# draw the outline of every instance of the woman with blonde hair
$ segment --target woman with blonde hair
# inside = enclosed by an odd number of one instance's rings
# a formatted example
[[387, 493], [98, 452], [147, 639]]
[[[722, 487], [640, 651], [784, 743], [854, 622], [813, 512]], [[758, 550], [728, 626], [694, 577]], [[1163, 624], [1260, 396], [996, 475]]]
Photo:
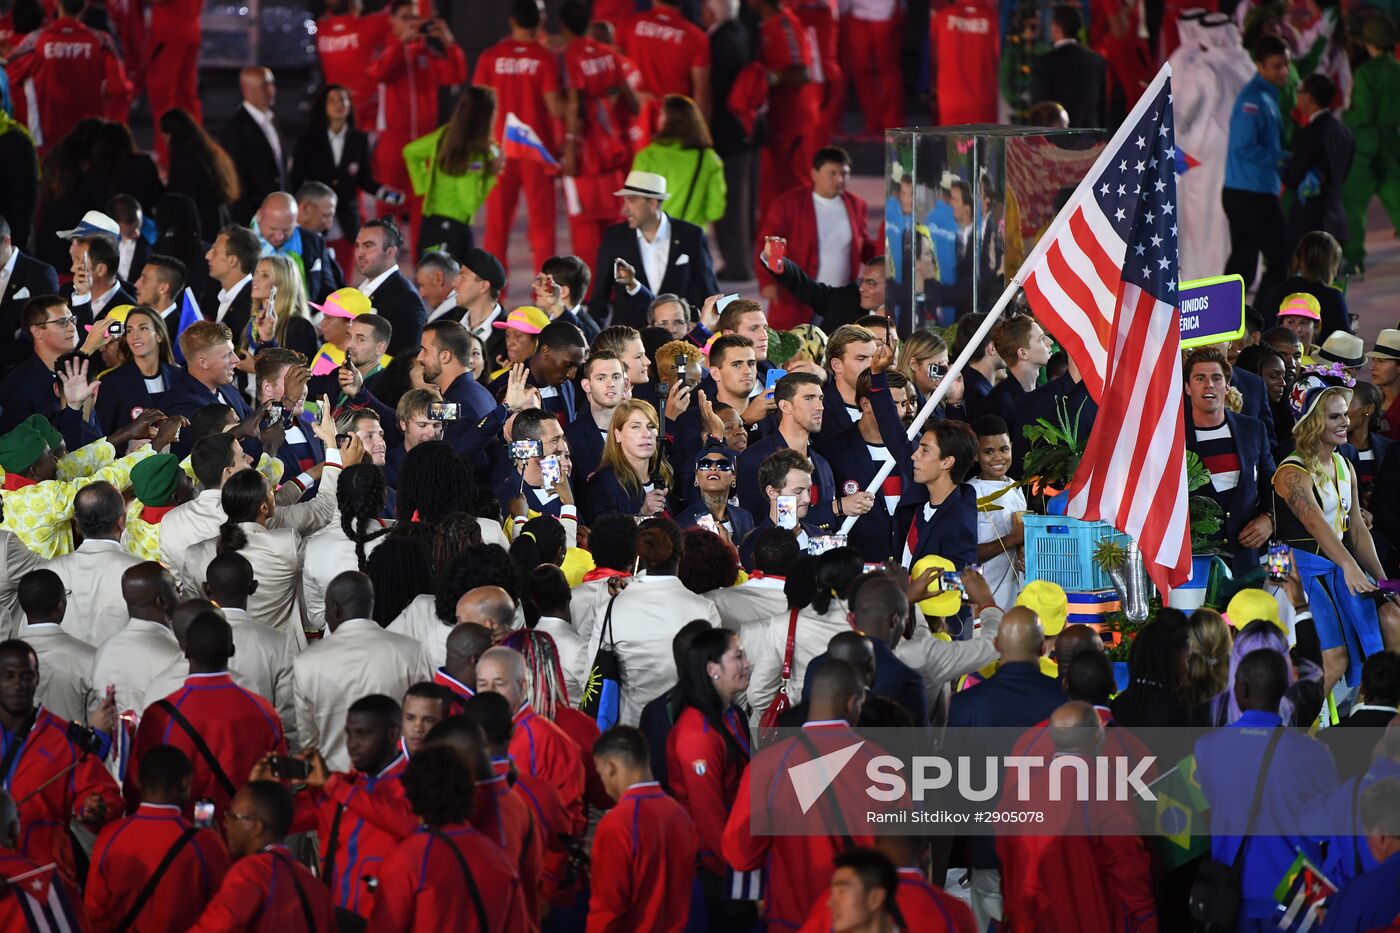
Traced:
[[590, 523], [599, 516], [612, 512], [649, 517], [665, 514], [668, 508], [667, 495], [673, 480], [672, 468], [661, 455], [658, 416], [652, 404], [636, 399], [629, 399], [615, 408], [598, 469], [588, 479], [584, 488], [583, 503], [585, 519]]
[[402, 150], [414, 194], [424, 198], [417, 250], [420, 257], [429, 250], [440, 249], [460, 259], [474, 246], [470, 224], [496, 182], [501, 164], [501, 152], [491, 137], [497, 106], [495, 90], [488, 87], [472, 85], [462, 93], [447, 124], [407, 144]]
[[1231, 631], [1219, 612], [1203, 608], [1191, 613], [1186, 627], [1187, 649], [1186, 668], [1179, 690], [1180, 699], [1187, 710], [1191, 710], [1223, 692], [1228, 682], [1230, 669]]
[[[902, 343], [895, 369], [917, 389], [920, 404], [936, 389], [949, 365], [949, 348], [943, 337], [931, 330], [921, 329], [913, 331]], [[964, 392], [962, 376], [958, 375], [943, 401], [943, 408], [962, 406]], [[936, 413], [934, 417], [944, 417]]]
[[1290, 546], [1307, 601], [1295, 611], [1311, 610], [1322, 650], [1325, 692], [1329, 693], [1338, 679], [1346, 672], [1350, 684], [1358, 679], [1361, 659], [1387, 647], [1400, 647], [1400, 615], [1393, 604], [1383, 604], [1384, 640], [1376, 603], [1367, 594], [1377, 592], [1376, 580], [1384, 575], [1369, 528], [1362, 519], [1358, 484], [1354, 469], [1337, 449], [1348, 442], [1352, 378], [1335, 374], [1330, 367], [1305, 367], [1291, 394], [1290, 405], [1297, 420], [1293, 429], [1296, 450], [1282, 461], [1273, 478], [1277, 518], [1276, 537]]
[[714, 144], [703, 114], [691, 98], [681, 95], [666, 95], [663, 103], [660, 129], [652, 137], [650, 144], [637, 153], [632, 166], [633, 171], [645, 171], [662, 175], [667, 181], [667, 196], [664, 206], [668, 216], [702, 226], [724, 216], [727, 192], [723, 162], [714, 149]]
[[[280, 347], [298, 351], [308, 359], [315, 358], [320, 343], [309, 315], [306, 294], [301, 275], [293, 259], [285, 255], [272, 255], [259, 258], [250, 284], [252, 301], [257, 313], [248, 330], [235, 336], [239, 349], [248, 351], [251, 356], [268, 347]], [[240, 360], [240, 369], [252, 372], [252, 359]]]

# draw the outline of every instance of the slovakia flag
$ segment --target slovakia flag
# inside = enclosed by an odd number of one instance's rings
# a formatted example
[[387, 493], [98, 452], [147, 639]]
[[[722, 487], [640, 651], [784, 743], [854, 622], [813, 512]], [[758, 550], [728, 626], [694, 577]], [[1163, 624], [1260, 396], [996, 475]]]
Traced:
[[518, 158], [535, 161], [557, 171], [561, 164], [547, 149], [533, 128], [519, 119], [512, 111], [506, 115], [505, 132], [503, 143], [504, 153], [508, 159]]

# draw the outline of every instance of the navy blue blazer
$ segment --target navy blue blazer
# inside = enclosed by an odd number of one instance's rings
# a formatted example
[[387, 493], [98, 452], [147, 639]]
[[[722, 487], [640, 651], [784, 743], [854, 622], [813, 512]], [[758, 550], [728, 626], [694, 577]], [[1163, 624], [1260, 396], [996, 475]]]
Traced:
[[[1052, 712], [1068, 700], [1057, 681], [1042, 674], [1036, 662], [1002, 663], [993, 675], [981, 683], [954, 694], [950, 705], [947, 724], [949, 728], [976, 729], [1003, 728], [1026, 729], [1049, 718]], [[978, 837], [971, 840], [969, 851], [970, 868], [996, 868], [999, 864], [992, 838]], [[987, 754], [1006, 754], [1010, 748], [989, 748]]]
[[385, 464], [383, 468], [386, 483], [391, 490], [398, 489], [399, 475], [407, 453], [401, 442], [393, 446], [389, 446], [386, 450]]
[[[0, 402], [3, 406], [3, 411], [0, 415], [0, 433], [8, 433], [30, 416], [37, 413], [51, 419], [58, 414], [62, 406], [54, 390], [58, 382], [53, 372], [31, 351], [0, 383]], [[25, 341], [26, 346], [32, 348], [32, 343]]]
[[1022, 463], [1031, 443], [1024, 436], [1024, 428], [1042, 417], [1056, 424], [1058, 420], [1057, 400], [1062, 397], [1067, 399], [1071, 422], [1079, 411], [1079, 436], [1087, 439], [1097, 409], [1083, 382], [1076, 383], [1066, 374], [1027, 393], [1013, 376], [1009, 376], [996, 385], [986, 397], [976, 400], [966, 396], [967, 417], [974, 420], [984, 414], [994, 414], [1003, 418], [1010, 428], [1013, 451], [1013, 462], [1010, 472], [1014, 477], [1022, 477]]
[[468, 372], [463, 372], [443, 392], [443, 402], [455, 402], [461, 405], [461, 417], [457, 420], [444, 422], [444, 439], [460, 454], [467, 457], [479, 466], [486, 462], [485, 450], [498, 435], [505, 419], [504, 410], [484, 387]]
[[16, 247], [15, 264], [0, 301], [0, 371], [14, 366], [33, 350], [29, 332], [22, 326], [22, 311], [30, 298], [60, 293], [57, 273], [53, 266], [24, 254]]
[[[636, 231], [623, 222], [605, 228], [597, 260], [593, 267], [595, 276], [588, 307], [591, 316], [600, 323], [606, 320], [609, 325], [628, 324], [640, 330], [646, 326], [646, 311], [651, 299], [641, 297], [644, 291], [649, 293]], [[706, 297], [721, 292], [714, 274], [709, 248], [703, 231], [699, 226], [668, 216], [670, 231], [670, 245], [667, 265], [660, 289], [660, 293], [673, 293], [684, 297], [694, 309], [701, 307]], [[620, 257], [637, 271], [642, 286], [637, 295], [627, 296], [625, 289], [615, 288], [614, 263]]]
[[584, 485], [581, 500], [581, 515], [585, 523], [591, 525], [597, 517], [614, 512], [635, 516], [640, 515], [645, 498], [644, 491], [631, 492], [620, 483], [611, 467], [602, 466], [590, 476]]
[[[731, 540], [736, 547], [740, 547], [754, 528], [754, 517], [746, 510], [732, 503], [727, 506], [728, 521], [732, 527]], [[698, 501], [673, 518], [681, 529], [697, 527], [699, 518], [710, 513], [703, 501]]]
[[395, 270], [376, 289], [370, 299], [373, 311], [388, 320], [392, 326], [392, 334], [386, 352], [392, 356], [407, 352], [416, 352], [420, 345], [423, 328], [427, 319], [427, 309], [413, 284], [399, 270]]
[[[882, 486], [884, 493], [900, 498], [912, 484], [911, 449], [903, 423], [888, 390], [888, 382], [884, 374], [872, 375], [872, 406], [882, 438], [895, 460], [896, 468]], [[857, 424], [852, 424], [843, 431], [818, 441], [819, 446], [831, 465], [840, 494], [844, 494], [852, 482], [860, 489], [865, 489], [881, 465], [873, 458]], [[868, 562], [879, 562], [889, 556], [893, 530], [893, 519], [886, 507], [882, 494], [877, 494], [875, 508], [857, 520], [850, 532], [848, 541]], [[900, 552], [892, 555], [898, 560]]]
[[1231, 385], [1240, 391], [1243, 402], [1241, 414], [1254, 418], [1262, 422], [1271, 448], [1277, 445], [1278, 441], [1266, 386], [1262, 379], [1254, 373], [1237, 367], [1232, 370]]
[[848, 412], [834, 379], [829, 377], [823, 384], [823, 414], [822, 427], [816, 436], [819, 441], [845, 431], [854, 425], [855, 421]]
[[[871, 638], [876, 666], [874, 683], [871, 688], [872, 693], [896, 702], [910, 714], [916, 726], [926, 726], [928, 722], [928, 701], [923, 679], [919, 672], [899, 660], [887, 643], [880, 639]], [[813, 673], [826, 662], [828, 655], [825, 651], [812, 660], [807, 666], [801, 694], [803, 703], [809, 702]]]
[[605, 441], [595, 422], [590, 409], [584, 409], [563, 429], [573, 463], [574, 476], [588, 476], [598, 468], [603, 450]]
[[557, 518], [561, 513], [562, 503], [557, 496], [548, 502], [542, 502], [535, 488], [522, 483], [522, 475], [512, 469], [509, 476], [504, 477], [494, 486], [496, 496], [503, 514], [507, 513], [510, 501], [520, 496], [524, 497], [528, 510], [544, 515], [550, 515]]
[[922, 556], [936, 555], [946, 558], [958, 569], [976, 563], [977, 539], [977, 511], [975, 490], [969, 484], [960, 484], [937, 508], [932, 519], [924, 524], [921, 511], [929, 501], [926, 487], [919, 485], [908, 486], [895, 514], [892, 527], [891, 554], [901, 558], [911, 525], [917, 523], [919, 528], [910, 566]]
[[[198, 410], [210, 404], [224, 404], [230, 406], [241, 421], [253, 411], [241, 394], [232, 384], [220, 386], [216, 392], [212, 392], [197, 380], [185, 369], [180, 369], [163, 394], [161, 410], [165, 415], [179, 415], [191, 420]], [[188, 454], [194, 443], [188, 439], [188, 432], [182, 432], [181, 440], [172, 446], [172, 452], [182, 457]]]
[[[772, 434], [752, 444], [741, 454], [738, 461], [739, 473], [737, 491], [741, 506], [754, 515], [767, 515], [769, 510], [767, 499], [758, 483], [758, 470], [764, 459], [775, 451], [789, 447], [780, 432], [775, 430]], [[831, 502], [839, 493], [831, 466], [812, 443], [809, 447], [807, 457], [814, 465], [813, 484], [813, 502], [806, 517], [807, 522], [822, 529], [818, 534], [827, 533], [825, 529], [838, 527], [842, 520], [834, 514]]]
[[[1266, 436], [1264, 425], [1258, 419], [1226, 410], [1225, 415], [1241, 466], [1238, 482], [1234, 489], [1218, 494], [1210, 487], [1204, 487], [1196, 493], [1215, 498], [1226, 512], [1222, 529], [1225, 547], [1230, 553], [1236, 572], [1243, 572], [1258, 566], [1261, 549], [1241, 547], [1237, 537], [1247, 524], [1260, 514], [1271, 514], [1273, 503], [1272, 480], [1276, 467], [1270, 443]], [[1185, 444], [1188, 451], [1197, 451], [1196, 431], [1189, 410], [1185, 416]]]
[[329, 249], [325, 238], [320, 233], [298, 226], [302, 245], [301, 255], [309, 300], [318, 303], [324, 302], [327, 296], [338, 287], [334, 256]]
[[[128, 362], [104, 374], [100, 379], [101, 389], [94, 407], [94, 416], [104, 436], [127, 425], [134, 419], [137, 409], [162, 408], [165, 392], [152, 394], [147, 390], [144, 377], [134, 362]], [[168, 391], [182, 370], [174, 364], [160, 363], [159, 373]]]

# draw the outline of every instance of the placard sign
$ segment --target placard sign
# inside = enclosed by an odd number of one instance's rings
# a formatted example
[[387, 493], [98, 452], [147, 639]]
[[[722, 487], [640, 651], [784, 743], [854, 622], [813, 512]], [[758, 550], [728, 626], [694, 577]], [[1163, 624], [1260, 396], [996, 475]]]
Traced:
[[1180, 317], [1180, 345], [1182, 349], [1237, 340], [1244, 332], [1245, 290], [1242, 277], [1237, 274], [1182, 282], [1178, 293]]

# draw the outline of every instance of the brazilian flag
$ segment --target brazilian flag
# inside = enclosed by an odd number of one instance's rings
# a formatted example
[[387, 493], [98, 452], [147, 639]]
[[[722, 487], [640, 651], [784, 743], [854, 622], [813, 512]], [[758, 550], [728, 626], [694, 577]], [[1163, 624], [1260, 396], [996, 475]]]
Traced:
[[1187, 757], [1148, 786], [1158, 799], [1142, 804], [1147, 808], [1146, 823], [1152, 827], [1159, 853], [1167, 870], [1175, 869], [1210, 852], [1209, 820], [1209, 805], [1196, 779], [1196, 762], [1193, 754]]

